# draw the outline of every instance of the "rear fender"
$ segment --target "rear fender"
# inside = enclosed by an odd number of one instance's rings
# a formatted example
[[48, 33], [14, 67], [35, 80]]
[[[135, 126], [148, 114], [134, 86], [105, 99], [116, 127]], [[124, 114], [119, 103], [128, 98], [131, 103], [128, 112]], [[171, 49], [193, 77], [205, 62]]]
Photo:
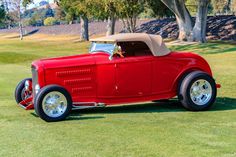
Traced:
[[178, 88], [181, 81], [182, 83], [182, 81], [185, 77], [186, 76], [190, 73], [194, 71], [200, 71], [205, 72], [211, 76], [212, 76], [211, 70], [209, 71], [210, 70], [205, 70], [201, 68], [197, 67], [193, 67], [186, 69], [182, 70], [176, 78], [172, 86], [172, 91], [176, 91], [174, 92], [178, 93]]

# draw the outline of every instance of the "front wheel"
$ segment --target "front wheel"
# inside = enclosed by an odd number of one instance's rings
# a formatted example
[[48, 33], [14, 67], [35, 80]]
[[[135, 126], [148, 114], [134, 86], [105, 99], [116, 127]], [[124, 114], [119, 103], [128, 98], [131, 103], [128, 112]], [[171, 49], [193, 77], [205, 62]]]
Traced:
[[15, 99], [18, 104], [22, 101], [26, 100], [28, 98], [32, 95], [32, 80], [31, 78], [27, 78], [18, 83], [17, 87], [16, 85], [15, 94]]
[[54, 122], [64, 120], [69, 114], [72, 108], [72, 100], [70, 95], [67, 91], [67, 90], [62, 87], [55, 85], [50, 85], [41, 89], [39, 93], [37, 95], [34, 101], [34, 104], [35, 110], [39, 117], [48, 122]]
[[215, 101], [217, 92], [216, 85], [214, 80], [211, 76], [206, 73], [200, 71], [196, 71], [187, 75], [180, 84], [178, 95], [180, 101], [185, 108], [192, 111], [201, 111], [209, 109]]

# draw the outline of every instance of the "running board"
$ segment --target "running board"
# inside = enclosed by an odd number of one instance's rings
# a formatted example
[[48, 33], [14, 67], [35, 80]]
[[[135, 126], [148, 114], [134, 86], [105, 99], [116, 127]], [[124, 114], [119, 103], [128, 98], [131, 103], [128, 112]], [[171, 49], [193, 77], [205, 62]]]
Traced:
[[73, 110], [80, 109], [97, 108], [95, 107], [103, 107], [107, 106], [103, 103], [89, 102], [75, 102], [77, 103], [73, 103], [72, 108]]

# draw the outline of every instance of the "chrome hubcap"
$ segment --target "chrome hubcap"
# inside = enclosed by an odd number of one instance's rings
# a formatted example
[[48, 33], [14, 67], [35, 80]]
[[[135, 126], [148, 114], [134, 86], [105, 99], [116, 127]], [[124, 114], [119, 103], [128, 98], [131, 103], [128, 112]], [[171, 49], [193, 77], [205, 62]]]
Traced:
[[192, 101], [197, 105], [204, 105], [208, 103], [212, 96], [212, 89], [211, 85], [207, 80], [201, 79], [196, 81], [192, 84], [192, 85], [190, 89], [190, 96]]
[[67, 100], [66, 98], [62, 93], [54, 91], [55, 92], [51, 92], [47, 94], [44, 98], [42, 102], [42, 107], [44, 112], [47, 116], [55, 118], [60, 116], [64, 114], [67, 108], [68, 102], [67, 104]]

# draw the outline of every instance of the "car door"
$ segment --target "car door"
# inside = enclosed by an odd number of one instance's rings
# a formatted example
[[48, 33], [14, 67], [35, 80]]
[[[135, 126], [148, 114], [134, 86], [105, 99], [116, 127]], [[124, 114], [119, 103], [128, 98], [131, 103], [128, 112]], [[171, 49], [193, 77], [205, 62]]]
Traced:
[[116, 87], [115, 85], [116, 92], [116, 96], [119, 97], [133, 97], [144, 96], [150, 94], [151, 90], [151, 83], [152, 67], [152, 63], [153, 57], [151, 56], [144, 56], [140, 57], [135, 57], [119, 58], [114, 60], [115, 65], [115, 69]]

